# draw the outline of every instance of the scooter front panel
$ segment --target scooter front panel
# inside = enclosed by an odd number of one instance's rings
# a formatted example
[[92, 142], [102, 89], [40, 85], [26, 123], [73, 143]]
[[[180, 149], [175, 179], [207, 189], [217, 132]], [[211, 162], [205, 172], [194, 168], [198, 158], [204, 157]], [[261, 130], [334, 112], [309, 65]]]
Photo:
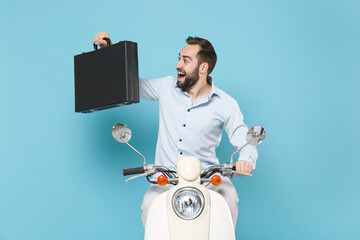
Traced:
[[167, 192], [164, 192], [155, 198], [150, 206], [146, 222], [145, 231], [145, 240], [170, 240], [169, 233], [168, 221], [166, 205], [166, 200]]
[[209, 190], [210, 194], [211, 202], [211, 206], [210, 229], [210, 236], [209, 240], [235, 240], [235, 234], [233, 222], [230, 210], [225, 199], [218, 193], [211, 190]]

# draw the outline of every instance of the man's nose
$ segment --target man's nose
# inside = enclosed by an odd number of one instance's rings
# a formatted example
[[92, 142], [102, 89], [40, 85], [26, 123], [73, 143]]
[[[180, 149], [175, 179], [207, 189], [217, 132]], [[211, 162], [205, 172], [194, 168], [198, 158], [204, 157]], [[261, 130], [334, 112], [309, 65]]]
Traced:
[[182, 68], [182, 65], [180, 61], [176, 64], [175, 68], [176, 66], [176, 69], [178, 69]]

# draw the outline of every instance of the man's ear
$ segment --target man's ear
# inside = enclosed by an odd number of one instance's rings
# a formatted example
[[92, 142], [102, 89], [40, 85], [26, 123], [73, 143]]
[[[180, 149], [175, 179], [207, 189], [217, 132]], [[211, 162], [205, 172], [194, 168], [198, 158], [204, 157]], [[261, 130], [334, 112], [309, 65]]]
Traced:
[[204, 73], [207, 74], [209, 66], [207, 62], [204, 62], [200, 64], [200, 68], [199, 69], [200, 73]]

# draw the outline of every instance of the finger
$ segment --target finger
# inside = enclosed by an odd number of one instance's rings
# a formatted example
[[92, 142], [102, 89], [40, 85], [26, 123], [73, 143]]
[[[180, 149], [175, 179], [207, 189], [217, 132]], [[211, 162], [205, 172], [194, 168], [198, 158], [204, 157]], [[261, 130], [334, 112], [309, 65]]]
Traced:
[[[235, 165], [235, 171], [237, 171], [237, 173], [240, 169], [240, 167], [239, 162], [236, 162]], [[237, 176], [240, 176], [240, 174], [236, 173]]]
[[108, 34], [105, 32], [100, 32], [98, 36], [100, 36], [98, 37], [102, 39], [105, 38], [110, 38]]
[[248, 163], [248, 173], [251, 174], [253, 169], [253, 165], [250, 163]]
[[103, 39], [98, 36], [97, 35], [94, 39], [94, 44], [99, 45], [103, 43], [101, 42], [105, 40], [101, 40]]
[[103, 37], [101, 36], [107, 35], [107, 33], [103, 31], [101, 31], [97, 33], [98, 38], [99, 37]]
[[249, 164], [249, 172], [251, 175], [253, 168], [252, 164]]
[[251, 168], [249, 163], [246, 163], [245, 168], [245, 172], [250, 174], [250, 172]]
[[[236, 164], [236, 171], [240, 172], [241, 170], [241, 165], [238, 161]], [[238, 173], [237, 175], [239, 175]]]
[[241, 162], [240, 167], [240, 171], [242, 172], [246, 172], [246, 163], [245, 162]]
[[99, 45], [99, 41], [101, 38], [100, 37], [100, 33], [102, 32], [100, 32], [96, 34], [94, 38], [94, 44]]
[[[244, 172], [242, 170], [242, 167], [240, 163], [238, 163], [236, 169], [236, 171], [240, 172]], [[242, 177], [245, 175], [237, 173], [236, 174], [237, 176]]]
[[102, 47], [106, 47], [107, 46], [107, 42], [105, 40], [101, 40], [100, 42], [99, 40], [99, 45]]
[[247, 169], [245, 164], [242, 164], [240, 168], [241, 173], [242, 172], [246, 172], [246, 168]]

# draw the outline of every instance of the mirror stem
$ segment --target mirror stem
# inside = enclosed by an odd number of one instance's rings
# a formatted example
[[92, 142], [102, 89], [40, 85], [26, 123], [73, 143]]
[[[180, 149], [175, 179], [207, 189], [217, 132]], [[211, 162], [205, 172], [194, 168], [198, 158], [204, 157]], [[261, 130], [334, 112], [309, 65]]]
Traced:
[[249, 142], [248, 142], [242, 146], [231, 155], [231, 159], [230, 163], [233, 164], [233, 156], [246, 146], [255, 140], [254, 138], [253, 140], [252, 140]]
[[143, 164], [145, 167], [146, 164], [145, 157], [133, 147], [127, 142], [125, 141], [123, 142], [126, 144], [131, 148], [138, 154], [143, 158]]

